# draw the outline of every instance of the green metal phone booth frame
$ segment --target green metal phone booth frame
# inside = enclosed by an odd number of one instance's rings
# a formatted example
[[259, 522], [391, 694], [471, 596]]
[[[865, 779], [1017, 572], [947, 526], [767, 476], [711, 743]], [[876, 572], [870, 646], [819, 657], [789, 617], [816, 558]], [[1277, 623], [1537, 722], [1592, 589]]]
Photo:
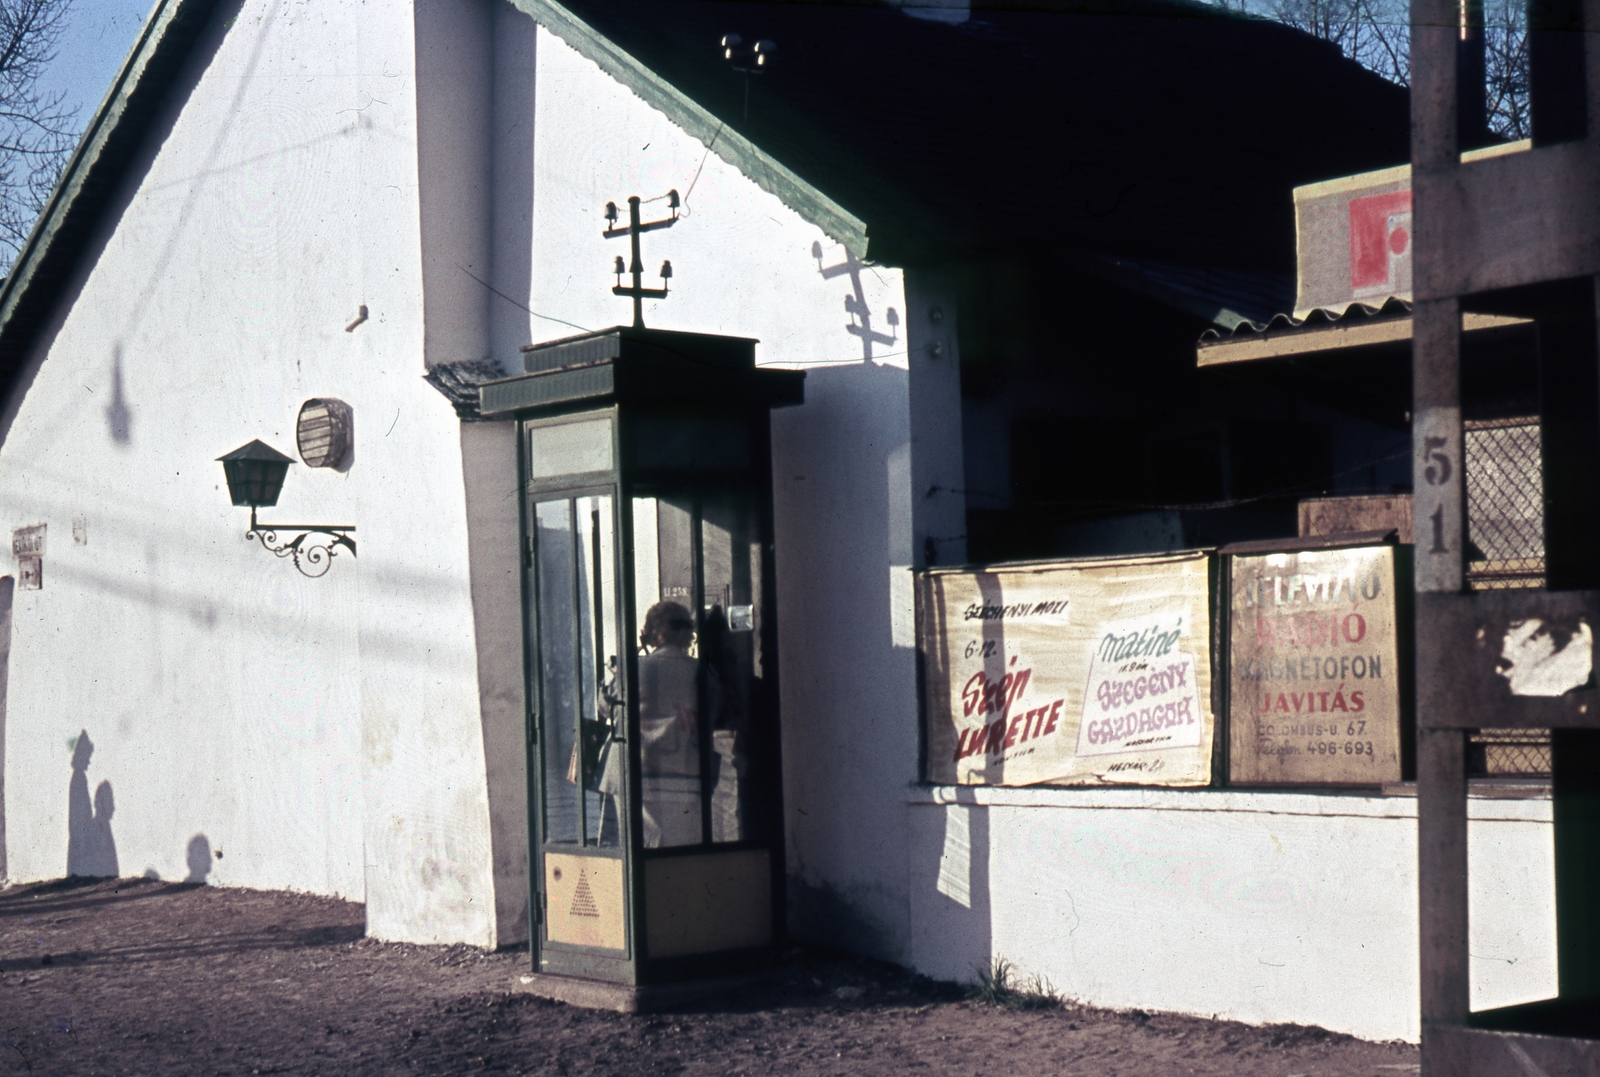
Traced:
[[784, 874], [773, 547], [770, 410], [803, 402], [803, 372], [756, 368], [753, 339], [618, 326], [523, 349], [526, 373], [480, 386], [480, 414], [517, 419], [522, 510], [530, 855], [530, 945], [535, 973], [643, 987], [744, 971], [769, 961], [783, 934]]

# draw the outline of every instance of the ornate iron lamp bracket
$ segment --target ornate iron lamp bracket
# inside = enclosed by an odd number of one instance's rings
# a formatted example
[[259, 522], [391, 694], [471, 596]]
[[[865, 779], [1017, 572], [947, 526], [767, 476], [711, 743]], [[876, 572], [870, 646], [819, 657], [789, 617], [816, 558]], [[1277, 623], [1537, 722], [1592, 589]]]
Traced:
[[[356, 543], [350, 536], [357, 529], [353, 526], [290, 524], [262, 524], [257, 521], [254, 507], [252, 507], [250, 528], [245, 537], [258, 540], [263, 548], [280, 558], [289, 557], [301, 574], [311, 578], [320, 577], [327, 573], [340, 545], [348, 548], [351, 556], [356, 556]], [[300, 532], [286, 541], [280, 542], [278, 536], [280, 532]]]

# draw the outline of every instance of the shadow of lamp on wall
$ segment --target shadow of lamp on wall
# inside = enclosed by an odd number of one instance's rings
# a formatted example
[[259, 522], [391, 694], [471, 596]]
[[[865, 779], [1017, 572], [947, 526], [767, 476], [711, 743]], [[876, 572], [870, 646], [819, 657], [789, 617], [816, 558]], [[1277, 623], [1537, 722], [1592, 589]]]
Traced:
[[[281, 558], [289, 556], [302, 575], [315, 578], [326, 574], [340, 546], [347, 547], [353, 557], [356, 553], [355, 541], [350, 537], [357, 528], [353, 526], [310, 524], [260, 523], [256, 516], [257, 507], [275, 507], [292, 459], [258, 440], [253, 441], [217, 459], [223, 463], [230, 497], [234, 506], [250, 506], [250, 527], [245, 538], [258, 540], [263, 548]], [[280, 543], [279, 532], [296, 534]]]

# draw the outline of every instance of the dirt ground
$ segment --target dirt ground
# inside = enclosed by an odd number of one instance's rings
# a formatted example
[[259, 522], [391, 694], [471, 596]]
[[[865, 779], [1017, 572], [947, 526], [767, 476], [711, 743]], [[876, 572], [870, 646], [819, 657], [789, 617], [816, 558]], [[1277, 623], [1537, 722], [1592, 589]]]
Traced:
[[766, 986], [724, 1002], [646, 1017], [587, 1011], [510, 991], [527, 966], [527, 954], [381, 943], [363, 938], [362, 906], [312, 896], [147, 881], [71, 879], [0, 890], [0, 1074], [59, 1075], [288, 1074], [654, 1074], [705, 1077], [782, 1073], [786, 1077], [857, 1077], [868, 1074], [1037, 1075], [1400, 1077], [1418, 1071], [1415, 1047], [1377, 1044], [1292, 1025], [1263, 1028], [1164, 1014], [1118, 1013], [1066, 1004], [1027, 1011], [967, 1000], [964, 987], [928, 981], [887, 965], [810, 950], [794, 950]]

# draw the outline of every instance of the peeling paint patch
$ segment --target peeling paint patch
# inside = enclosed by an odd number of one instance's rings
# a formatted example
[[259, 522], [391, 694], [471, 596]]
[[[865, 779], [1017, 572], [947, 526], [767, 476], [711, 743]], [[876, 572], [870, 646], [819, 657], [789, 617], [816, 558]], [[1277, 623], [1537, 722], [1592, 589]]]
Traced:
[[1581, 619], [1574, 630], [1565, 630], [1548, 625], [1542, 619], [1533, 618], [1511, 624], [1504, 638], [1496, 672], [1508, 681], [1512, 695], [1534, 697], [1554, 697], [1588, 684], [1593, 671], [1593, 638], [1589, 625]]

